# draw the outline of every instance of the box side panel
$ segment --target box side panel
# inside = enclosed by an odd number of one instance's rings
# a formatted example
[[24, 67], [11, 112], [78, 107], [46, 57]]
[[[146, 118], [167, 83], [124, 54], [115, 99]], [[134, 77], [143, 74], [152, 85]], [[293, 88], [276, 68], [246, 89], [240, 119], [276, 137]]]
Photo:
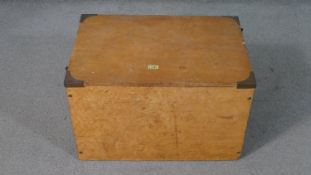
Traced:
[[106, 86], [102, 87], [67, 88], [74, 130], [79, 158], [85, 160], [222, 160], [235, 159], [239, 157], [242, 147], [253, 93], [253, 89], [237, 89], [234, 87], [213, 87], [205, 88], [201, 87], [191, 88], [169, 87], [114, 87]]

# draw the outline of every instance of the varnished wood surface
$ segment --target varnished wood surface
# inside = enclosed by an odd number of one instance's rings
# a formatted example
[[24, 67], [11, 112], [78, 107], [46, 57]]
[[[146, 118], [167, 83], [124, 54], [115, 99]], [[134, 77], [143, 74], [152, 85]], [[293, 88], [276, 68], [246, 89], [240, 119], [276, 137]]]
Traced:
[[[160, 86], [236, 86], [236, 82], [246, 79], [249, 75], [251, 70], [246, 49], [243, 44], [243, 39], [240, 27], [232, 18], [224, 17], [188, 16], [108, 16], [100, 15], [90, 17], [84, 20], [80, 25], [69, 66], [71, 73], [76, 79], [83, 80], [86, 86], [115, 85]], [[157, 69], [147, 69], [150, 65], [154, 67], [157, 66]]]
[[82, 88], [66, 88], [71, 109], [71, 114], [77, 146], [79, 158], [83, 160], [224, 160], [235, 159], [240, 156], [252, 98], [254, 89], [237, 89], [234, 87], [194, 87], [190, 88], [180, 87], [140, 87], [91, 86]]

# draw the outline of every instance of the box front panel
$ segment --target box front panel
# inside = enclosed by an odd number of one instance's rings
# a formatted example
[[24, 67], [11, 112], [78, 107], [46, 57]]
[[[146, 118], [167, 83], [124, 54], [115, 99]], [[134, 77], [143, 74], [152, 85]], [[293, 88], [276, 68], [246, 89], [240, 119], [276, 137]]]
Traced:
[[67, 88], [67, 90], [79, 158], [86, 160], [215, 160], [234, 159], [239, 157], [242, 147], [254, 89], [237, 89], [234, 87], [195, 87], [191, 88], [173, 87], [117, 87], [109, 86], [103, 87], [95, 87], [73, 88]]

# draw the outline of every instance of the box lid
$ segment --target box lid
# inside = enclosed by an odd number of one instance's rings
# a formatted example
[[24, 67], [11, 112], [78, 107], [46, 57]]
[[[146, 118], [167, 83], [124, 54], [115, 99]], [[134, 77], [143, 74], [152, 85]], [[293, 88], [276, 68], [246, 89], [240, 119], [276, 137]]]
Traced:
[[228, 17], [186, 16], [146, 16], [82, 15], [76, 41], [73, 50], [68, 68], [65, 82], [65, 86], [69, 87], [80, 86], [106, 86], [115, 85], [138, 86], [189, 86], [193, 87], [200, 86], [238, 86], [246, 82], [246, 87], [254, 87], [254, 79], [239, 23], [236, 18]]

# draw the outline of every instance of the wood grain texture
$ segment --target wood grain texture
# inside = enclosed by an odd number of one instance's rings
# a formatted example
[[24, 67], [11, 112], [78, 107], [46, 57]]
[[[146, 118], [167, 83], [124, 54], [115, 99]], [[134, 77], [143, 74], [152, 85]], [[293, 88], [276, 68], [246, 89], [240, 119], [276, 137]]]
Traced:
[[253, 86], [248, 89], [237, 89], [238, 82], [245, 80], [251, 75], [251, 69], [239, 24], [234, 19], [226, 17], [180, 16], [112, 16], [98, 15], [82, 19], [68, 69], [72, 78], [83, 81], [83, 87], [75, 88], [68, 86], [67, 90], [79, 158], [85, 160], [226, 160], [239, 158], [241, 152], [253, 93]]
[[[246, 49], [243, 44], [243, 37], [239, 26], [234, 19], [226, 17], [186, 16], [111, 16], [99, 15], [86, 18], [80, 25], [70, 62], [69, 69], [74, 78], [84, 81], [86, 86], [116, 85], [147, 86], [236, 86], [236, 82], [244, 80], [249, 76], [251, 69]], [[153, 70], [148, 69], [148, 65], [157, 65], [159, 69]]]
[[237, 89], [234, 87], [194, 87], [190, 88], [182, 87], [127, 87], [105, 86], [91, 86], [82, 88], [66, 88], [71, 109], [71, 114], [79, 158], [83, 160], [226, 160], [235, 159], [240, 156], [252, 98], [254, 89]]

